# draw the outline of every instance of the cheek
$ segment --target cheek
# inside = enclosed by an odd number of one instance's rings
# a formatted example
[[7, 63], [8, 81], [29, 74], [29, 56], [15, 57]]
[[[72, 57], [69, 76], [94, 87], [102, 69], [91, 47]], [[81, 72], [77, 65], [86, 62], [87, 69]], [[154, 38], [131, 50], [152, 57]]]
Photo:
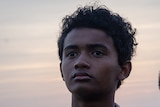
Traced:
[[104, 66], [101, 64], [100, 63], [97, 67], [97, 71], [99, 71], [95, 73], [95, 74], [99, 80], [101, 84], [102, 83], [114, 83], [118, 81], [118, 76], [120, 71], [120, 67], [116, 65], [111, 64], [107, 63], [109, 64], [106, 64], [106, 66]]
[[69, 64], [65, 62], [63, 62], [61, 67], [64, 80], [67, 80], [69, 77], [71, 73], [71, 68]]

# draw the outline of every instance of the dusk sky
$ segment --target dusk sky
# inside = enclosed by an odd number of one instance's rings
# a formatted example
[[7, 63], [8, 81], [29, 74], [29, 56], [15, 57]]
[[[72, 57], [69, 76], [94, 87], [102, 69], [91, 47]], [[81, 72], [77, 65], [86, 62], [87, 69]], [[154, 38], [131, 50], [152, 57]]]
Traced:
[[[68, 91], [61, 77], [59, 70], [59, 61], [57, 51], [57, 40], [60, 30], [61, 21], [64, 16], [73, 12], [80, 6], [93, 3], [93, 0], [0, 0], [0, 70], [0, 107], [70, 107], [71, 101], [71, 95]], [[128, 20], [132, 23], [133, 27], [137, 29], [137, 33], [136, 37], [139, 44], [137, 48], [136, 54], [132, 61], [133, 63], [133, 68], [130, 77], [126, 79], [120, 89], [116, 93], [116, 102], [122, 107], [160, 107], [160, 91], [158, 87], [158, 75], [160, 71], [160, 0], [97, 0], [98, 4], [106, 5], [110, 9]]]

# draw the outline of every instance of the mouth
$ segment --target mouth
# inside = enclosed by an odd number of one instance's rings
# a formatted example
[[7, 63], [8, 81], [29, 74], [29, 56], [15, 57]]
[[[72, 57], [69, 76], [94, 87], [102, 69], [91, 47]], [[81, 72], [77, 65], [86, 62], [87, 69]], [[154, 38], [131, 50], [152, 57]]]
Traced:
[[92, 76], [90, 74], [86, 73], [75, 73], [72, 78], [76, 81], [87, 81], [91, 80]]

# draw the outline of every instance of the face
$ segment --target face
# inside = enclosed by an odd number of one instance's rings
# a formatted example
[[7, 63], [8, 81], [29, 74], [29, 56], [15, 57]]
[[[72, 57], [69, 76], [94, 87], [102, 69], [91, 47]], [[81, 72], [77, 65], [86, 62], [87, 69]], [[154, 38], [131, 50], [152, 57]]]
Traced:
[[118, 58], [117, 53], [113, 44], [112, 38], [110, 36], [106, 35], [106, 33], [100, 30], [88, 28], [80, 28], [78, 29], [74, 29], [68, 33], [67, 37], [65, 39], [64, 43], [62, 61], [60, 65], [62, 75], [63, 79], [65, 82], [67, 87], [70, 91], [73, 94], [86, 95], [93, 94], [97, 95], [100, 94], [104, 95], [110, 93], [114, 93], [116, 89], [117, 83], [119, 79], [120, 72], [122, 71], [122, 67], [118, 64]]

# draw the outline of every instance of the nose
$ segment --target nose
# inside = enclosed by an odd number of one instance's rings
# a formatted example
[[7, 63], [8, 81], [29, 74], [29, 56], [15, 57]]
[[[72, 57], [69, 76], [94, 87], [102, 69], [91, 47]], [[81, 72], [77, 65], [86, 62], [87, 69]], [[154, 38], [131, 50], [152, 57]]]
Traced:
[[78, 68], [79, 70], [82, 69], [89, 69], [90, 67], [89, 60], [86, 55], [80, 55], [75, 62], [74, 67], [77, 71]]

